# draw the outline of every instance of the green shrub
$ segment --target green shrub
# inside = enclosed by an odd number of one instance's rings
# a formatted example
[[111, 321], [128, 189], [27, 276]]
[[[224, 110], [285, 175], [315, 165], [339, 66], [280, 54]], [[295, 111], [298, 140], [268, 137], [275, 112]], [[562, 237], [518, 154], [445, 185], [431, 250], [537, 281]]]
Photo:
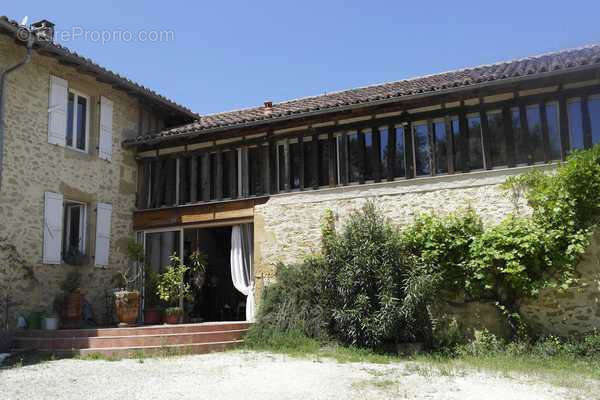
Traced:
[[401, 234], [401, 239], [404, 250], [418, 258], [418, 263], [429, 267], [429, 273], [441, 273], [445, 288], [449, 290], [460, 291], [465, 289], [465, 284], [468, 278], [469, 249], [474, 239], [481, 235], [483, 231], [482, 221], [473, 209], [469, 208], [464, 213], [456, 213], [441, 217], [434, 214], [423, 214], [417, 217], [414, 223], [403, 230]]
[[492, 356], [498, 354], [504, 350], [505, 346], [503, 341], [499, 339], [492, 333], [485, 329], [481, 331], [476, 331], [474, 340], [464, 345], [458, 347], [456, 353], [460, 356], [466, 356], [464, 355], [480, 357]]
[[344, 342], [362, 346], [373, 347], [381, 345], [385, 340], [394, 338], [399, 324], [402, 291], [401, 282], [407, 268], [397, 232], [371, 202], [367, 202], [362, 209], [353, 213], [348, 220], [341, 233], [329, 232], [324, 257], [327, 265], [326, 290], [331, 291], [331, 302], [334, 333]]

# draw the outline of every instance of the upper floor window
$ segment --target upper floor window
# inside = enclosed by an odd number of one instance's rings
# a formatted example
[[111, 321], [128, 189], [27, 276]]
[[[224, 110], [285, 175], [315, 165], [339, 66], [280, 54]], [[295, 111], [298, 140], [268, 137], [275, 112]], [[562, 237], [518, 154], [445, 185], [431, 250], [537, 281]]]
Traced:
[[83, 95], [71, 89], [68, 94], [67, 117], [66, 146], [83, 151], [87, 150], [89, 123], [89, 113], [88, 111], [89, 97]]
[[449, 140], [451, 140], [448, 135], [446, 131], [446, 126], [444, 120], [435, 120], [432, 126], [434, 131], [433, 136], [435, 144], [435, 148], [436, 168], [435, 172], [439, 174], [448, 173], [448, 150]]
[[568, 109], [569, 131], [570, 147], [572, 150], [584, 148], [583, 125], [582, 113], [581, 106], [581, 99], [577, 98], [569, 99], [567, 107]]
[[588, 98], [588, 106], [590, 118], [590, 125], [592, 136], [592, 144], [594, 145], [600, 142], [600, 95], [595, 95]]
[[494, 110], [487, 113], [489, 133], [489, 141], [491, 145], [490, 154], [492, 167], [503, 166], [507, 164], [506, 149], [506, 141], [504, 133], [504, 122], [501, 110]]
[[414, 147], [415, 169], [415, 174], [418, 176], [427, 175], [431, 175], [430, 162], [430, 147], [428, 131], [428, 126], [426, 122], [418, 122], [413, 125], [413, 141]]
[[86, 214], [86, 205], [82, 203], [71, 201], [65, 201], [63, 215], [64, 215], [63, 228], [63, 258], [66, 263], [75, 265], [79, 264], [79, 260], [85, 253]]
[[481, 119], [479, 114], [467, 115], [468, 129], [468, 139], [469, 161], [469, 169], [474, 170], [484, 168], [484, 162], [482, 142], [482, 136]]
[[561, 158], [561, 142], [560, 135], [559, 112], [559, 106], [557, 102], [550, 102], [545, 104], [546, 112], [546, 116], [548, 129], [549, 149], [550, 153], [549, 155], [551, 160], [557, 160]]

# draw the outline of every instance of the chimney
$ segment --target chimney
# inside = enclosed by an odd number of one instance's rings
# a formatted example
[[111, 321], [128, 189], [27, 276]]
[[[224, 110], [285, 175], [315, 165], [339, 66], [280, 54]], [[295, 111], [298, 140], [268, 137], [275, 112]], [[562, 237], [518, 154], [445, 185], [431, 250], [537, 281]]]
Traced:
[[272, 101], [265, 101], [264, 104], [264, 115], [267, 116], [271, 116], [273, 112], [273, 110]]
[[55, 24], [47, 20], [42, 20], [31, 24], [30, 28], [31, 32], [35, 34], [36, 38], [41, 41], [45, 41], [53, 44], [54, 38], [54, 30]]

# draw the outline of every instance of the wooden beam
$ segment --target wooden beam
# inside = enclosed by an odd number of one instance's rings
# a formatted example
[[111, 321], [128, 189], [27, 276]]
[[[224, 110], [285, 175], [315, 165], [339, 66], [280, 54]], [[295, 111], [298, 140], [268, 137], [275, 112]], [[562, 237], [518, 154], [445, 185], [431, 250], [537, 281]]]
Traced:
[[198, 201], [198, 156], [190, 156], [190, 172], [189, 176], [190, 198], [190, 203], [194, 203]]
[[480, 115], [481, 128], [482, 136], [482, 141], [484, 160], [484, 168], [488, 170], [492, 169], [493, 165], [492, 152], [491, 153], [492, 142], [490, 133], [488, 117], [487, 112], [481, 110]]
[[[549, 131], [547, 117], [546, 106], [545, 102], [541, 102], [539, 106], [540, 114], [541, 125], [542, 135], [542, 142], [544, 162], [547, 163], [551, 161], [550, 150], [549, 135]], [[536, 162], [543, 160], [534, 160]]]
[[589, 96], [585, 95], [581, 97], [581, 108], [582, 120], [583, 136], [584, 148], [587, 149], [592, 148], [593, 144], [590, 113], [589, 112], [588, 97]]
[[389, 124], [388, 127], [387, 161], [387, 175], [388, 181], [393, 181], [395, 176], [396, 154], [396, 149], [397, 143], [396, 139], [397, 135], [397, 129], [395, 124]]
[[561, 148], [561, 160], [565, 161], [570, 150], [569, 127], [566, 96], [564, 94], [559, 97], [559, 115], [560, 113], [559, 122], [560, 126]]
[[516, 160], [514, 135], [514, 131], [512, 121], [512, 111], [509, 106], [505, 106], [502, 110], [503, 118], [503, 131], [505, 138], [506, 142], [506, 146], [507, 162], [508, 167], [514, 167], [516, 164]]
[[454, 141], [454, 137], [451, 117], [447, 113], [444, 117], [444, 121], [447, 140], [447, 149], [448, 171], [449, 174], [454, 174], [455, 172], [454, 148], [455, 144]]
[[211, 200], [211, 166], [210, 153], [206, 152], [201, 155], [201, 199], [206, 202]]
[[328, 152], [329, 158], [328, 167], [329, 187], [335, 187], [337, 182], [336, 181], [336, 173], [337, 171], [335, 145], [335, 139], [331, 130], [328, 135]]
[[372, 142], [374, 154], [371, 156], [373, 161], [374, 167], [373, 176], [375, 182], [380, 182], [382, 179], [382, 169], [381, 150], [380, 152], [381, 146], [381, 137], [379, 129], [377, 126], [373, 125], [372, 130]]

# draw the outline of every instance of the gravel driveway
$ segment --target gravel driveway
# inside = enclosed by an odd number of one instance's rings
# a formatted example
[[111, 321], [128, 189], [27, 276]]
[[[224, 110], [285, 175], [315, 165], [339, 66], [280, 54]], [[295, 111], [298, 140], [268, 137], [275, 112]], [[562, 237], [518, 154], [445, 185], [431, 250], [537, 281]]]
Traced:
[[213, 400], [262, 399], [282, 400], [287, 399], [432, 399], [491, 400], [498, 399], [525, 400], [574, 398], [575, 392], [541, 383], [520, 381], [485, 373], [454, 374], [442, 373], [429, 367], [408, 362], [404, 363], [384, 365], [357, 363], [339, 363], [327, 360], [296, 359], [267, 353], [241, 352], [229, 352], [206, 355], [136, 360], [108, 361], [94, 361], [67, 359], [18, 368], [0, 370], [0, 399], [61, 399], [66, 400], [97, 399], [105, 400], [118, 399], [209, 399]]

